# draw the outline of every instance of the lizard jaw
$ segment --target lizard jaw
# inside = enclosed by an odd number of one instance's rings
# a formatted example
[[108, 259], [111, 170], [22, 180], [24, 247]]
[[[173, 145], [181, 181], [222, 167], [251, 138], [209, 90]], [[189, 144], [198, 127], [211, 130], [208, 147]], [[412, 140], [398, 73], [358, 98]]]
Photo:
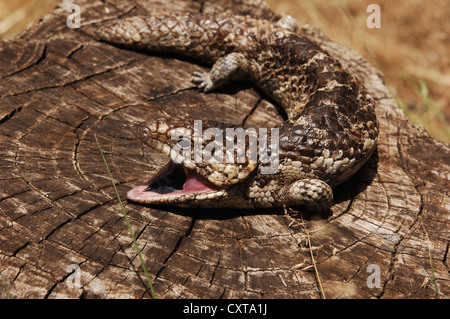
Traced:
[[218, 187], [209, 182], [197, 173], [179, 164], [171, 161], [147, 182], [130, 190], [127, 194], [127, 198], [131, 201], [143, 204], [166, 204], [196, 200], [195, 199], [198, 195], [203, 194], [207, 197], [213, 197], [220, 191]]

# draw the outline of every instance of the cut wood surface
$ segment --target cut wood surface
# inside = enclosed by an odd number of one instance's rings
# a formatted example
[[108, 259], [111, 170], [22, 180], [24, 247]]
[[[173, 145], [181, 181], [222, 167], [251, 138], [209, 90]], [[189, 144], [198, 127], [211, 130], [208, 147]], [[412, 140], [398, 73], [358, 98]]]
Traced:
[[304, 211], [208, 209], [201, 210], [139, 206], [126, 201], [126, 191], [145, 181], [169, 160], [145, 146], [133, 136], [132, 125], [151, 118], [188, 115], [200, 119], [217, 120], [247, 127], [268, 127], [283, 121], [274, 104], [249, 83], [235, 83], [212, 93], [200, 93], [190, 81], [192, 72], [208, 69], [202, 63], [177, 56], [133, 51], [98, 42], [90, 35], [96, 27], [120, 17], [177, 10], [197, 12], [230, 11], [270, 19], [276, 16], [266, 8], [246, 5], [238, 1], [149, 1], [82, 1], [75, 2], [81, 7], [81, 29], [70, 29], [65, 22], [71, 13], [62, 6], [25, 30], [14, 40], [0, 42], [0, 243], [1, 297], [28, 298], [151, 298], [151, 293], [96, 142], [97, 136], [112, 172], [158, 298], [320, 298], [319, 278], [326, 298], [430, 298], [450, 296], [449, 254], [450, 204], [449, 194], [450, 147], [432, 138], [423, 128], [411, 124], [398, 108], [383, 84], [382, 75], [356, 53], [332, 41], [315, 28], [304, 25], [300, 31], [334, 55], [363, 82], [376, 101], [380, 130], [378, 149], [365, 166], [350, 180], [334, 188], [335, 202], [329, 213], [312, 215]]

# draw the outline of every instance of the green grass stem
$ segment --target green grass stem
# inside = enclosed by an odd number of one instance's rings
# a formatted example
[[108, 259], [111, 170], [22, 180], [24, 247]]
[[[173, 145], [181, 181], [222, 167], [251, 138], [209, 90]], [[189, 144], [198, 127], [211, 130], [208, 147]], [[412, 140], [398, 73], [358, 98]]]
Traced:
[[153, 286], [152, 282], [149, 275], [144, 262], [133, 231], [127, 215], [116, 186], [108, 165], [105, 157], [99, 142], [96, 135], [94, 135], [101, 155], [102, 157], [108, 173], [113, 186], [125, 220], [133, 241], [136, 250], [142, 267], [144, 271], [147, 280], [151, 291], [152, 298], [157, 299]]

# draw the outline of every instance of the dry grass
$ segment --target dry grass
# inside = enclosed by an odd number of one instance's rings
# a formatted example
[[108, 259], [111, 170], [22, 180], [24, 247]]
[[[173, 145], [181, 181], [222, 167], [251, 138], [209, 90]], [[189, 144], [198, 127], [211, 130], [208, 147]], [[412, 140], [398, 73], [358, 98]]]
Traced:
[[[450, 131], [449, 126], [450, 114], [450, 7], [447, 0], [401, 0], [397, 1], [381, 0], [374, 1], [326, 0], [267, 0], [274, 10], [281, 13], [289, 13], [301, 23], [309, 24], [321, 28], [330, 38], [359, 52], [373, 64], [382, 70], [385, 75], [386, 84], [395, 97], [398, 103], [414, 123], [422, 123], [435, 138], [450, 144]], [[51, 11], [61, 0], [0, 0], [0, 38], [12, 38], [30, 22], [37, 21], [45, 14]], [[369, 14], [365, 10], [370, 3], [375, 3], [381, 6], [381, 29], [369, 29], [365, 23]]]
[[13, 1], [9, 0], [0, 0], [0, 38], [12, 39], [25, 28], [28, 23], [37, 21], [46, 14], [52, 11], [61, 0], [17, 0]]

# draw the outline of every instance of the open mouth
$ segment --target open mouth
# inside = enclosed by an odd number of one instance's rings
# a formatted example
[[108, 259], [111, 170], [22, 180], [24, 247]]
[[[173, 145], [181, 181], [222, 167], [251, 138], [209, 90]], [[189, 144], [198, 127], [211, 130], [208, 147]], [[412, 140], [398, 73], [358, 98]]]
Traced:
[[149, 204], [158, 203], [183, 197], [190, 194], [204, 193], [217, 190], [217, 188], [193, 170], [188, 169], [181, 165], [170, 161], [163, 169], [147, 182], [130, 190], [127, 194], [128, 199], [135, 202]]

